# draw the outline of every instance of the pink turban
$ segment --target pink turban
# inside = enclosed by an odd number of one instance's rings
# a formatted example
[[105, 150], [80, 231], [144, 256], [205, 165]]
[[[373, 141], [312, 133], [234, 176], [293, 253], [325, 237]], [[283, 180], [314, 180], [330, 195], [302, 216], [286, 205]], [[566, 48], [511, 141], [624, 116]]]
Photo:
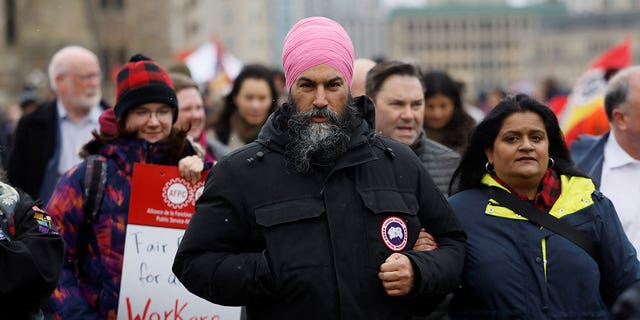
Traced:
[[301, 20], [294, 25], [284, 40], [282, 59], [283, 68], [285, 75], [287, 89], [290, 90], [296, 79], [306, 70], [321, 64], [326, 64], [342, 74], [350, 87], [353, 74], [354, 51], [351, 39], [341, 25], [330, 19], [323, 17], [310, 17]]

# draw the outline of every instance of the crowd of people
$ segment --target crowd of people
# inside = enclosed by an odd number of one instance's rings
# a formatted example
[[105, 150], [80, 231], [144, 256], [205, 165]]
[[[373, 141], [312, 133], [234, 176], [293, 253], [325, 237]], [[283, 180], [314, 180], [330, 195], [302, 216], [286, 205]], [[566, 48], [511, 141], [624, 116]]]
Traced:
[[[544, 101], [523, 93], [492, 89], [482, 112], [465, 102], [462, 84], [445, 71], [424, 71], [410, 62], [358, 59], [347, 31], [335, 21], [320, 16], [299, 20], [284, 38], [281, 71], [257, 64], [244, 65], [218, 111], [211, 117], [200, 87], [187, 73], [168, 71], [145, 54], [134, 54], [116, 75], [115, 105], [109, 106], [102, 98], [102, 71], [96, 54], [76, 44], [62, 48], [52, 56], [48, 70], [53, 99], [41, 102], [31, 93], [21, 98], [25, 114], [1, 133], [6, 182], [0, 182], [0, 313], [17, 319], [117, 319], [117, 313], [134, 163], [145, 163], [175, 166], [183, 178], [195, 182], [209, 170], [203, 190], [173, 261], [172, 271], [190, 292], [215, 304], [243, 307], [243, 318], [258, 319], [632, 319], [640, 317], [640, 273], [640, 206], [634, 201], [640, 186], [640, 130], [640, 66], [624, 68], [609, 80], [604, 105], [611, 130], [601, 137], [583, 136], [568, 147], [554, 111]], [[96, 199], [87, 198], [100, 180]]]

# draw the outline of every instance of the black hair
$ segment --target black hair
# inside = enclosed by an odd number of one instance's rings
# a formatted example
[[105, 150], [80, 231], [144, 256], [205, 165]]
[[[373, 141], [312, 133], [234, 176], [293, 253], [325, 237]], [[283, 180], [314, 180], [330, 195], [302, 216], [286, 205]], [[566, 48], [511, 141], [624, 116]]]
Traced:
[[271, 95], [271, 106], [268, 114], [270, 114], [277, 109], [278, 94], [275, 86], [271, 69], [259, 64], [250, 64], [243, 67], [243, 68], [234, 81], [230, 93], [225, 97], [223, 110], [221, 112], [220, 116], [214, 124], [214, 129], [219, 140], [227, 145], [231, 132], [231, 118], [234, 113], [237, 112], [237, 107], [234, 103], [234, 100], [238, 95], [245, 80], [250, 79], [257, 79], [266, 81], [269, 87]]
[[505, 119], [512, 114], [520, 112], [533, 112], [540, 116], [544, 124], [549, 143], [549, 157], [554, 159], [553, 169], [559, 174], [587, 177], [584, 173], [574, 166], [557, 119], [551, 109], [525, 94], [505, 97], [477, 126], [471, 136], [470, 142], [462, 157], [461, 161], [454, 173], [449, 186], [449, 194], [453, 191], [453, 187], [457, 181], [457, 191], [480, 187], [482, 177], [486, 171], [485, 166], [488, 160], [484, 150], [492, 148]]
[[[459, 150], [465, 148], [468, 142], [469, 136], [475, 124], [475, 120], [471, 116], [467, 114], [463, 107], [461, 84], [454, 81], [447, 73], [439, 71], [432, 71], [424, 74], [423, 79], [423, 84], [425, 101], [430, 98], [438, 94], [442, 94], [452, 100], [454, 108], [452, 116], [449, 122], [441, 129], [436, 130], [427, 127], [428, 122], [424, 120], [424, 125], [425, 133], [431, 138], [453, 149]], [[440, 131], [439, 138], [429, 134], [435, 131]]]
[[374, 100], [387, 78], [394, 75], [413, 76], [420, 80], [422, 86], [422, 75], [418, 67], [411, 64], [398, 61], [390, 61], [386, 62], [382, 62], [377, 64], [367, 72], [365, 83], [365, 87], [366, 95]]

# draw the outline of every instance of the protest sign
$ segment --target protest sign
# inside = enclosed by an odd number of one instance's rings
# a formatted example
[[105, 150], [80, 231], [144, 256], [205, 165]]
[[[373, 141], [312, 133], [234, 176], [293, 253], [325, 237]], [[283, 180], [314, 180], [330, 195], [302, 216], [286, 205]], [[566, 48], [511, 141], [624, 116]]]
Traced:
[[137, 320], [175, 319], [222, 320], [240, 320], [240, 308], [219, 306], [198, 297], [187, 291], [171, 271], [172, 263], [181, 239], [195, 209], [195, 201], [202, 192], [205, 173], [202, 180], [194, 184], [180, 177], [177, 167], [145, 164], [135, 164], [134, 167], [124, 254], [118, 313], [118, 319]]

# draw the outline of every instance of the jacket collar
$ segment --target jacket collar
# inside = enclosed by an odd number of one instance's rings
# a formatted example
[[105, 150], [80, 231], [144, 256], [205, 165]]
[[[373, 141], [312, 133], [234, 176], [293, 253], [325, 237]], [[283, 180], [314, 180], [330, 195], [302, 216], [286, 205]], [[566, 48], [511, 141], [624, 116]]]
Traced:
[[611, 133], [608, 132], [601, 136], [581, 135], [578, 140], [571, 144], [571, 154], [576, 164], [582, 169], [583, 169], [588, 176], [592, 177], [596, 185], [600, 185], [602, 173], [602, 167], [604, 159], [604, 147]]
[[[560, 175], [561, 185], [561, 192], [560, 196], [549, 212], [553, 217], [560, 218], [573, 213], [592, 205], [593, 201], [591, 195], [595, 190], [595, 186], [591, 179], [585, 177]], [[520, 220], [525, 220], [527, 219], [515, 213], [511, 209], [499, 205], [497, 201], [490, 198], [485, 209], [485, 214], [505, 218]], [[508, 192], [509, 191], [500, 184], [489, 174], [484, 174], [481, 183], [488, 186], [492, 186], [500, 188]]]
[[410, 147], [415, 153], [419, 155], [425, 152], [426, 144], [426, 137], [424, 131], [422, 131], [417, 138], [410, 146]]

